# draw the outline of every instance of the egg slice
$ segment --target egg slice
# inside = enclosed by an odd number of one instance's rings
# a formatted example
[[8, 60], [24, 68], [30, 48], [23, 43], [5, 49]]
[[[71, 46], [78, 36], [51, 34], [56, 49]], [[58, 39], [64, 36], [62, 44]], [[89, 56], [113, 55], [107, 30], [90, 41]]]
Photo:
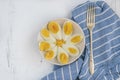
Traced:
[[55, 58], [57, 54], [57, 46], [53, 48], [46, 51], [44, 55], [44, 58], [47, 60], [51, 60]]
[[47, 26], [48, 29], [53, 35], [56, 39], [62, 39], [61, 33], [61, 29], [60, 25], [56, 22], [54, 21], [50, 21]]
[[64, 50], [68, 52], [67, 53], [71, 56], [73, 56], [73, 57], [78, 55], [79, 53], [79, 51], [77, 47], [73, 45], [67, 44], [63, 46]]
[[42, 37], [46, 40], [48, 40], [52, 42], [55, 42], [55, 39], [46, 28], [42, 28], [44, 29], [41, 29], [40, 33]]
[[57, 57], [58, 61], [62, 64], [67, 64], [69, 61], [69, 56], [67, 52], [63, 49], [60, 47], [58, 49], [58, 53]]
[[73, 35], [68, 42], [74, 45], [75, 44], [77, 44], [82, 41], [83, 37], [82, 35], [78, 34], [74, 35]]
[[54, 47], [56, 47], [54, 46], [56, 45], [51, 42], [46, 41], [42, 41], [40, 42], [39, 43], [39, 50], [42, 51], [46, 51]]
[[64, 40], [66, 40], [69, 36], [70, 38], [71, 33], [72, 35], [73, 30], [73, 26], [72, 22], [68, 21], [66, 21], [63, 26], [63, 30]]

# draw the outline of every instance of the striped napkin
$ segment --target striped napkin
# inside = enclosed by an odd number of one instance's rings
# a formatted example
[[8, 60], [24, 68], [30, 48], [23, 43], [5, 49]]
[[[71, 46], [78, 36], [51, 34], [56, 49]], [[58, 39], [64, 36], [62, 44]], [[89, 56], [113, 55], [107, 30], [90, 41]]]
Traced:
[[92, 75], [90, 74], [89, 69], [89, 65], [90, 43], [89, 38], [90, 40], [89, 33], [89, 32], [86, 26], [86, 12], [88, 3], [90, 3], [89, 1], [81, 5], [78, 5], [72, 12], [72, 20], [73, 20], [78, 23], [83, 30], [85, 34], [86, 40], [86, 46], [82, 56], [76, 61], [70, 65], [64, 66], [54, 71], [48, 75], [41, 79], [44, 80], [115, 80], [120, 77], [120, 20], [118, 16], [115, 13], [104, 1], [100, 1], [94, 2], [95, 7], [96, 11], [96, 22], [95, 26], [93, 30], [93, 51], [95, 67], [95, 73]]

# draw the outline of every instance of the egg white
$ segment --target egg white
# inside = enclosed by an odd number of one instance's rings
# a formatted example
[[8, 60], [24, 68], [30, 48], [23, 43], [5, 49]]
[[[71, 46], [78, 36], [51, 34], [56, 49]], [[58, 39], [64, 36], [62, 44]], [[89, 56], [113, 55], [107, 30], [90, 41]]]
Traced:
[[[63, 49], [71, 56], [73, 57], [78, 55], [79, 54], [79, 50], [75, 45], [65, 44], [64, 46], [63, 44]], [[74, 54], [72, 54], [68, 49], [70, 48], [74, 48], [77, 52]]]
[[[49, 32], [49, 37], [44, 36], [41, 32], [40, 30], [40, 35], [41, 35], [43, 39], [47, 41], [47, 40], [51, 42], [55, 42], [55, 39], [51, 34], [46, 28], [42, 28], [45, 29]], [[42, 30], [42, 29], [41, 28], [41, 30]]]
[[54, 48], [56, 46], [53, 42], [49, 41], [41, 41], [39, 42], [39, 46], [40, 48], [41, 42], [46, 42], [50, 44], [50, 48], [47, 50]]
[[[51, 60], [54, 59], [57, 56], [58, 50], [57, 46], [55, 46], [54, 48], [50, 49], [47, 51], [52, 50], [54, 52], [54, 54]], [[44, 54], [48, 51], [44, 52]], [[45, 57], [45, 56], [44, 57]], [[45, 59], [46, 59], [46, 58]]]
[[[68, 44], [75, 45], [79, 43], [83, 40], [83, 35], [79, 34], [74, 34], [76, 35], [73, 35], [69, 38], [67, 39], [66, 43]], [[80, 36], [81, 40], [80, 41], [75, 43], [70, 41], [72, 40], [71, 39], [76, 36]]]
[[[71, 37], [73, 31], [68, 35], [65, 34], [64, 30], [64, 26], [69, 22], [71, 21], [65, 21], [67, 22], [64, 22], [62, 30], [63, 35], [62, 33], [63, 37], [63, 39], [66, 40], [70, 37]], [[72, 23], [73, 22], [71, 22], [71, 23]], [[73, 26], [72, 27], [73, 29]]]
[[59, 47], [58, 46], [58, 51], [57, 60], [61, 63], [60, 59], [60, 55], [61, 53], [65, 53], [65, 54], [69, 60], [69, 55], [68, 54], [63, 48]]
[[[58, 40], [62, 39], [61, 28], [60, 24], [56, 22], [58, 26], [59, 31], [56, 33], [54, 33], [50, 31], [50, 32], [55, 38], [56, 39], [60, 39]], [[48, 22], [48, 24], [49, 24], [49, 23]]]

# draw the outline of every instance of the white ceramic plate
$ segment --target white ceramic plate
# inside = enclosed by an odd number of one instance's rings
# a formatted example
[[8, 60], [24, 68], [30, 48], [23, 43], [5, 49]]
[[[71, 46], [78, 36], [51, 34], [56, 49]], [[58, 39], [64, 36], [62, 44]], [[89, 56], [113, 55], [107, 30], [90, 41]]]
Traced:
[[[78, 59], [81, 55], [82, 54], [85, 47], [85, 37], [83, 31], [79, 25], [75, 22], [69, 19], [64, 18], [60, 18], [60, 19], [53, 20], [51, 21], [55, 21], [59, 23], [62, 29], [62, 25], [63, 25], [65, 21], [71, 21], [73, 23], [73, 27], [74, 31], [73, 31], [72, 35], [76, 34], [80, 34], [83, 35], [83, 40], [79, 43], [76, 45], [78, 47], [79, 51], [79, 52], [78, 56], [73, 57], [69, 57], [69, 62], [67, 64], [63, 64], [59, 63], [56, 57], [52, 60], [49, 60], [49, 61], [45, 59], [47, 61], [55, 65], [66, 65], [71, 63]], [[42, 38], [40, 34], [38, 36], [38, 42], [41, 41]], [[44, 59], [44, 55], [42, 54], [44, 54], [41, 50], [40, 53]], [[47, 23], [46, 25], [43, 27], [47, 27]]]

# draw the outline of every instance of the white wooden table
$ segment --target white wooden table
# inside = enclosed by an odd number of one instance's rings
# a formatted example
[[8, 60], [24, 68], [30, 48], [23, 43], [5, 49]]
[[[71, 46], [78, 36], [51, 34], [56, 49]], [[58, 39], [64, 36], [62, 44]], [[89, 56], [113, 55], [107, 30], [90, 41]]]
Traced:
[[[72, 17], [70, 13], [73, 8], [79, 4], [80, 4], [86, 1], [87, 0], [0, 0], [0, 80], [41, 80], [39, 79], [52, 71], [53, 65], [50, 64], [44, 61], [41, 57], [38, 49], [37, 42], [37, 35], [40, 29], [47, 21], [57, 18], [61, 18], [63, 17], [68, 18]], [[116, 11], [116, 12], [120, 17], [120, 0], [106, 0], [111, 7]]]

